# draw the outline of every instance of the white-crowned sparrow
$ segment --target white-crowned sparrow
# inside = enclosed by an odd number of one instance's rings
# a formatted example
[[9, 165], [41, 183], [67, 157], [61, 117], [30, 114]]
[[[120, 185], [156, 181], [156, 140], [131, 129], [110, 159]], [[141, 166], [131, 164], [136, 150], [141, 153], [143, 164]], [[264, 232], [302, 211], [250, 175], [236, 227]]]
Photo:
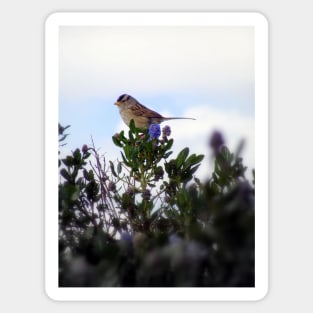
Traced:
[[133, 119], [137, 128], [148, 128], [150, 124], [159, 124], [165, 121], [173, 119], [190, 119], [194, 120], [194, 118], [176, 117], [164, 117], [158, 113], [146, 107], [137, 101], [136, 99], [129, 95], [123, 93], [117, 100], [115, 104], [119, 107], [119, 111], [122, 118], [125, 123], [129, 126], [130, 121]]

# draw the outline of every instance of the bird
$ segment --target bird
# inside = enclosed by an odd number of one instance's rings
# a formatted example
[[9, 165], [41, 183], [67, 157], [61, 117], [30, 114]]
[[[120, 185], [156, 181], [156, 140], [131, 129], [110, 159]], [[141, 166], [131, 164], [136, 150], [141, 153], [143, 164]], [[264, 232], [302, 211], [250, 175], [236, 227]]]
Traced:
[[159, 124], [165, 121], [176, 119], [186, 119], [195, 120], [194, 118], [180, 117], [165, 117], [155, 111], [152, 110], [143, 105], [137, 100], [133, 97], [127, 94], [123, 94], [119, 96], [115, 104], [119, 107], [119, 112], [125, 124], [129, 126], [131, 120], [134, 120], [135, 126], [138, 128], [148, 128], [152, 124]]

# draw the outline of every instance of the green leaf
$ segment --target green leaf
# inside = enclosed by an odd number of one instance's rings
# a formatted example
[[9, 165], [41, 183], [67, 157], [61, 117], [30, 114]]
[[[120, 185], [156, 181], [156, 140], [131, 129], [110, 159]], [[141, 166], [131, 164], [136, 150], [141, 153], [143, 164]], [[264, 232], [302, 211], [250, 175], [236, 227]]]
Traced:
[[130, 159], [130, 149], [129, 145], [125, 145], [124, 149], [125, 157], [128, 159]]
[[219, 180], [217, 175], [214, 171], [212, 175], [213, 180], [215, 183], [219, 181], [217, 180]]
[[182, 191], [178, 193], [177, 196], [177, 202], [180, 207], [181, 208], [185, 209], [186, 208], [187, 198], [186, 193], [183, 191]]
[[80, 190], [79, 186], [73, 184], [62, 185], [59, 191], [59, 197], [67, 202], [75, 201], [79, 198]]
[[60, 138], [59, 137], [59, 142], [63, 141], [64, 140], [65, 140], [68, 135], [69, 134], [64, 134], [64, 132], [68, 127], [69, 129], [70, 125], [68, 125], [65, 127], [63, 127], [59, 122], [58, 127], [59, 136], [63, 136]]
[[122, 195], [121, 202], [121, 208], [124, 210], [128, 210], [134, 207], [134, 197], [133, 197], [130, 195], [125, 193]]
[[69, 167], [72, 166], [73, 166], [74, 162], [74, 160], [72, 156], [68, 156], [64, 159], [62, 159], [63, 164]]
[[182, 183], [186, 183], [192, 179], [192, 173], [189, 171], [185, 172], [183, 172], [181, 176], [181, 181]]
[[123, 146], [119, 140], [117, 140], [119, 139], [114, 136], [112, 136], [112, 140], [115, 145], [119, 147], [123, 147]]
[[110, 168], [112, 173], [116, 178], [117, 176], [117, 175], [115, 171], [113, 162], [111, 161], [109, 161], [110, 165]]
[[83, 171], [83, 175], [86, 180], [89, 180], [89, 177], [88, 172], [85, 168]]
[[88, 175], [90, 180], [93, 180], [94, 178], [94, 172], [91, 170], [89, 170]]
[[133, 119], [132, 118], [129, 125], [130, 131], [130, 132], [135, 133], [136, 133], [136, 128], [135, 123]]
[[58, 125], [59, 129], [59, 134], [63, 134], [63, 133], [66, 129], [70, 127], [70, 125], [68, 125], [64, 127], [59, 123]]
[[62, 176], [68, 181], [72, 180], [71, 179], [71, 175], [66, 171], [67, 170], [63, 168], [63, 170], [62, 168], [60, 172], [61, 176]]
[[200, 162], [204, 159], [205, 156], [203, 155], [197, 155], [195, 159], [195, 163], [193, 164], [196, 164]]
[[60, 139], [59, 137], [59, 142], [61, 142], [65, 140], [67, 138], [68, 134], [63, 135]]
[[133, 130], [130, 129], [128, 133], [129, 135], [130, 142], [133, 143], [134, 141]]
[[168, 141], [165, 147], [165, 150], [167, 150], [171, 149], [172, 146], [174, 141], [175, 140], [172, 139], [168, 140]]
[[117, 169], [118, 174], [120, 174], [122, 170], [122, 166], [121, 162], [118, 162]]
[[83, 175], [86, 180], [89, 181], [94, 179], [94, 174], [92, 170], [87, 171], [85, 168], [83, 171]]
[[195, 183], [199, 186], [201, 186], [201, 182], [199, 178], [195, 177], [194, 178]]
[[192, 175], [196, 172], [200, 165], [199, 163], [198, 165], [197, 165], [190, 170], [190, 174]]
[[219, 186], [216, 182], [212, 182], [210, 185], [210, 187], [215, 194], [218, 194], [220, 191], [221, 190]]
[[91, 181], [86, 185], [85, 189], [88, 200], [95, 201], [97, 200], [97, 195], [99, 191], [99, 187], [97, 183], [95, 181]]
[[164, 159], [168, 158], [173, 152], [174, 151], [170, 151], [168, 152], [163, 155], [163, 157]]
[[79, 198], [80, 190], [79, 186], [74, 186], [74, 189], [72, 194], [71, 195], [71, 200], [74, 201], [75, 201]]
[[127, 160], [124, 154], [121, 152], [121, 154], [123, 161], [126, 166], [130, 167], [130, 164]]
[[180, 168], [185, 161], [189, 153], [189, 148], [187, 147], [183, 149], [178, 155], [176, 159], [176, 167], [179, 168]]
[[195, 154], [191, 154], [193, 155], [190, 155], [187, 159], [184, 164], [184, 168], [188, 168], [189, 166], [194, 165], [198, 163], [202, 160], [204, 156], [200, 155], [198, 156]]
[[226, 146], [223, 146], [221, 149], [221, 154], [224, 159], [229, 162], [232, 161], [233, 157], [233, 153], [232, 155], [229, 150]]
[[73, 154], [75, 162], [75, 164], [79, 165], [81, 162], [82, 158], [80, 150], [77, 148], [74, 152]]
[[130, 154], [130, 159], [135, 163], [137, 160], [138, 162], [138, 149], [134, 147], [133, 146], [133, 150], [132, 148]]
[[83, 159], [88, 159], [90, 157], [91, 153], [87, 152], [83, 155]]
[[198, 155], [198, 156], [194, 154], [192, 154], [186, 161], [183, 165], [183, 168], [186, 169], [190, 167], [191, 166], [195, 165], [199, 163], [203, 160], [204, 156], [205, 155]]

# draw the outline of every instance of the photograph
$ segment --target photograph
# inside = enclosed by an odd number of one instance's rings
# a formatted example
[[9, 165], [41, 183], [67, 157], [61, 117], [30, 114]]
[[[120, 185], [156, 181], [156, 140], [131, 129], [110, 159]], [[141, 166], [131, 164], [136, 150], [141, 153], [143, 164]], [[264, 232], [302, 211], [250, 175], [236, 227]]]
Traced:
[[55, 13], [48, 18], [46, 24], [46, 96], [46, 291], [52, 299], [63, 300], [258, 300], [267, 293], [267, 188], [267, 111], [268, 107], [267, 90], [267, 21], [259, 13]]

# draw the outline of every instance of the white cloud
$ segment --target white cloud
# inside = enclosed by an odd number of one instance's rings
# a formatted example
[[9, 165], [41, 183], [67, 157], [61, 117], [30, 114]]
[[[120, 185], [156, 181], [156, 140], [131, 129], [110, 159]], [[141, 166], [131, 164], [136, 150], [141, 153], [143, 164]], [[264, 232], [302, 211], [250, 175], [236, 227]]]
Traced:
[[[254, 121], [253, 117], [240, 115], [238, 112], [232, 111], [221, 110], [205, 105], [197, 105], [185, 111], [183, 116], [196, 118], [196, 121], [182, 121], [180, 120], [168, 122], [172, 129], [173, 137], [175, 140], [175, 144], [174, 149], [178, 152], [185, 147], [189, 147], [192, 153], [205, 154], [206, 158], [199, 170], [199, 176], [202, 178], [207, 178], [213, 166], [210, 156], [211, 150], [209, 150], [209, 138], [213, 131], [218, 130], [223, 134], [227, 145], [233, 153], [242, 139], [246, 142], [242, 153], [244, 164], [249, 167], [249, 172], [254, 166]], [[250, 173], [247, 173], [248, 177], [252, 177]]]
[[252, 83], [254, 79], [254, 43], [253, 28], [244, 27], [104, 27], [62, 27], [60, 34], [60, 84], [62, 94], [68, 97], [82, 97], [87, 96], [118, 94], [123, 90], [136, 94], [154, 94], [184, 90], [206, 91], [211, 90], [225, 90]]

